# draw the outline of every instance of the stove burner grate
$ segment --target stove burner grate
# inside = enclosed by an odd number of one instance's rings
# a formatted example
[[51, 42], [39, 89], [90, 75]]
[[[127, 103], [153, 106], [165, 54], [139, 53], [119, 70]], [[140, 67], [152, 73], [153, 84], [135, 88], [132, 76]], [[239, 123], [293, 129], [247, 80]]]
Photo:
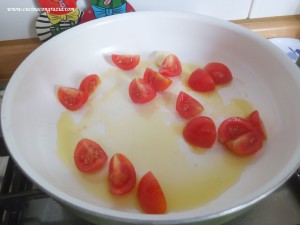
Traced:
[[8, 155], [7, 149], [4, 143], [3, 138], [1, 138], [0, 143], [0, 160], [1, 168], [3, 168], [0, 172], [2, 173], [0, 177], [0, 182], [1, 186], [0, 191], [0, 216], [2, 225], [16, 225], [21, 224], [22, 213], [26, 207], [26, 205], [29, 199], [35, 199], [44, 198], [48, 196], [40, 190], [22, 173], [18, 167]]

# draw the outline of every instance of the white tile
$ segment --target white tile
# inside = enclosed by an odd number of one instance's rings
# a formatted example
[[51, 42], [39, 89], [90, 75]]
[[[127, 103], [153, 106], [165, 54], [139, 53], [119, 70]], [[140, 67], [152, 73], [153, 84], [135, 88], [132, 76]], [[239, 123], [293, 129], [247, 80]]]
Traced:
[[251, 4], [251, 0], [200, 0], [150, 0], [152, 1], [146, 0], [128, 0], [134, 6], [137, 11], [148, 10], [155, 10], [178, 11], [183, 11], [203, 14], [223, 19], [230, 20], [239, 19], [243, 19], [247, 18]]
[[254, 0], [252, 8], [250, 15], [250, 18], [254, 18], [269, 17], [278, 16], [293, 15], [300, 14], [300, 0]]
[[8, 11], [17, 8], [23, 9], [26, 8], [33, 8], [37, 7], [35, 1], [31, 0], [1, 0], [0, 3], [0, 40], [7, 40], [16, 39], [29, 38], [35, 36], [35, 21], [39, 14], [39, 12], [27, 11]]
[[[242, 19], [247, 18], [252, 0], [175, 0], [129, 0], [128, 2], [138, 11], [148, 11], [152, 10], [169, 11], [179, 11], [197, 13], [211, 16], [227, 20]], [[36, 0], [0, 0], [0, 40], [7, 40], [29, 38], [36, 37], [35, 25], [35, 21], [41, 12], [31, 11], [13, 12], [8, 10], [8, 8], [40, 8]], [[77, 4], [80, 9], [84, 10], [91, 5], [91, 0], [78, 0]]]

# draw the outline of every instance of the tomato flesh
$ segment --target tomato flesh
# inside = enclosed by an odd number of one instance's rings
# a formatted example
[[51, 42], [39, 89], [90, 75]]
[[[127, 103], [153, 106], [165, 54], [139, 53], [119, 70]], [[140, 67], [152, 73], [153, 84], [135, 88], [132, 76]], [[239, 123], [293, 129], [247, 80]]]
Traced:
[[90, 95], [96, 90], [100, 83], [100, 79], [98, 75], [96, 74], [92, 74], [87, 76], [81, 81], [81, 83], [79, 89], [84, 92], [85, 92], [89, 95]]
[[210, 92], [215, 90], [215, 84], [211, 76], [204, 70], [200, 68], [198, 68], [192, 72], [188, 80], [188, 84], [194, 91], [201, 92]]
[[227, 148], [236, 154], [240, 156], [247, 156], [251, 155], [255, 153], [262, 148], [263, 144], [263, 141], [261, 135], [256, 132], [251, 132], [251, 131], [241, 135], [233, 140], [227, 141], [225, 144]]
[[212, 63], [208, 63], [203, 69], [209, 73], [209, 74], [217, 85], [220, 84], [225, 84], [231, 82], [233, 78], [230, 70], [227, 66], [222, 63], [216, 62], [210, 62]]
[[162, 214], [166, 213], [167, 209], [167, 203], [162, 189], [158, 181], [155, 177], [151, 171], [149, 171], [142, 177], [138, 185], [137, 196], [139, 204], [145, 213], [152, 214]]
[[251, 113], [250, 114], [247, 119], [254, 127], [259, 134], [260, 134], [263, 139], [267, 139], [267, 135], [265, 127], [263, 121], [262, 121], [258, 111], [256, 110]]
[[74, 159], [76, 167], [82, 172], [87, 172], [87, 173], [96, 171], [102, 168], [105, 164], [108, 158], [105, 152], [100, 145], [90, 139], [84, 138], [79, 141], [76, 146], [74, 153]]
[[112, 58], [113, 63], [121, 69], [124, 70], [129, 70], [133, 69], [139, 64], [140, 60], [140, 56], [138, 55], [126, 55], [112, 54], [111, 58]]
[[211, 148], [214, 143], [216, 139], [216, 127], [212, 119], [208, 117], [204, 116], [199, 116], [192, 119], [188, 122], [184, 128], [183, 133], [184, 139], [189, 143], [198, 147], [205, 148]]
[[204, 109], [204, 107], [195, 99], [186, 93], [182, 91], [181, 91], [178, 96], [177, 98], [176, 105], [176, 110], [183, 118], [188, 119], [189, 119], [201, 113]]
[[79, 109], [85, 104], [88, 99], [88, 95], [87, 93], [75, 88], [63, 87], [59, 87], [57, 92], [57, 96], [62, 105], [69, 110], [74, 111], [78, 110]]
[[121, 195], [125, 194], [129, 192], [135, 187], [136, 181], [136, 173], [134, 167], [131, 162], [127, 157], [120, 153], [116, 153], [111, 159], [110, 161], [108, 174], [109, 182], [110, 192], [115, 195]]
[[179, 59], [176, 55], [172, 54], [171, 54], [167, 56], [162, 63], [159, 68], [159, 73], [160, 73], [165, 76], [170, 77], [172, 77], [180, 75], [182, 72], [182, 68], [181, 63]]
[[144, 78], [156, 91], [160, 92], [164, 91], [172, 84], [172, 80], [155, 71], [150, 68], [147, 68], [144, 73]]
[[155, 98], [156, 94], [156, 92], [152, 86], [145, 80], [141, 78], [136, 78], [132, 80], [129, 86], [129, 93], [130, 97], [134, 103], [143, 104], [148, 102]]
[[241, 135], [250, 131], [255, 131], [254, 127], [250, 124], [250, 122], [243, 118], [239, 117], [230, 117], [226, 119], [219, 125], [218, 132], [218, 141], [222, 143], [233, 140], [240, 136]]

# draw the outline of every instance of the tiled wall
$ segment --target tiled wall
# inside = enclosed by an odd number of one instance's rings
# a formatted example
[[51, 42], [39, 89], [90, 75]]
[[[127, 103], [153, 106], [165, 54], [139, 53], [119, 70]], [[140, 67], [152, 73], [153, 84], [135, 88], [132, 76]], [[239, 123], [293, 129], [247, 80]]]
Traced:
[[[162, 10], [183, 11], [199, 13], [227, 20], [267, 17], [300, 14], [300, 0], [219, 0], [127, 0], [137, 11], [152, 10]], [[35, 21], [40, 12], [31, 11], [15, 12], [9, 11], [10, 8], [38, 8], [37, 0], [0, 0], [0, 40], [9, 40], [36, 37], [35, 26]], [[77, 0], [77, 4], [80, 9], [85, 10], [90, 4], [90, 0]]]
[[300, 0], [253, 0], [253, 5], [250, 14], [250, 18], [271, 17], [276, 16], [293, 15], [300, 14]]

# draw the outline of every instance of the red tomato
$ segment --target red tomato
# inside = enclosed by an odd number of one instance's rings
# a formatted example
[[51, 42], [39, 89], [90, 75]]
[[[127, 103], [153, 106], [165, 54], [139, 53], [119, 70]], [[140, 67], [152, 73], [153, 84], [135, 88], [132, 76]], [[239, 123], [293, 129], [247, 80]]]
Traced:
[[254, 127], [249, 123], [249, 121], [243, 118], [239, 117], [230, 117], [226, 119], [219, 125], [218, 132], [218, 138], [219, 142], [224, 143], [228, 141], [231, 141], [237, 138], [245, 133], [252, 131], [255, 131]]
[[141, 104], [146, 103], [150, 101], [156, 96], [156, 92], [152, 86], [145, 80], [141, 78], [136, 78], [134, 79], [133, 79], [129, 86], [129, 93], [130, 97], [134, 103], [138, 103]]
[[193, 71], [188, 80], [188, 83], [191, 88], [195, 91], [200, 92], [210, 92], [215, 90], [215, 84], [211, 76], [204, 70], [200, 68], [198, 68], [194, 71]]
[[195, 99], [186, 93], [182, 91], [181, 91], [178, 96], [177, 98], [176, 105], [176, 109], [179, 114], [184, 118], [189, 119], [201, 113], [204, 109], [204, 107]]
[[206, 148], [210, 148], [214, 144], [216, 137], [216, 127], [212, 119], [208, 117], [204, 116], [199, 116], [192, 119], [188, 122], [184, 128], [183, 133], [183, 135], [186, 141], [191, 144], [199, 147]]
[[260, 149], [261, 149], [263, 145], [263, 141], [261, 135], [256, 132], [250, 132], [252, 131], [245, 133], [236, 138], [236, 139], [228, 141], [225, 144], [227, 148], [238, 155], [242, 156], [246, 156], [251, 155], [255, 153]]
[[98, 75], [94, 74], [92, 74], [87, 76], [81, 81], [81, 83], [79, 89], [82, 91], [87, 92], [88, 95], [91, 95], [96, 89], [100, 83], [100, 79]]
[[74, 160], [76, 165], [78, 169], [79, 170], [83, 172], [93, 172], [97, 170], [102, 168], [105, 164], [107, 160], [107, 156], [106, 154], [100, 145], [89, 139], [85, 138], [80, 140], [77, 144], [74, 154]]
[[267, 136], [265, 127], [262, 121], [258, 111], [256, 110], [251, 113], [250, 114], [247, 119], [248, 119], [249, 122], [253, 125], [256, 130], [261, 136], [263, 139], [267, 139]]
[[150, 68], [147, 68], [144, 73], [144, 78], [156, 91], [161, 92], [165, 90], [172, 84], [172, 80], [155, 71]]
[[225, 84], [231, 82], [233, 78], [231, 72], [227, 66], [221, 63], [217, 62], [210, 62], [212, 63], [208, 63], [203, 69], [208, 72], [216, 84]]
[[112, 60], [116, 66], [117, 66], [123, 70], [129, 70], [133, 69], [139, 64], [140, 60], [140, 56], [138, 55], [124, 55], [112, 54]]
[[115, 195], [122, 195], [127, 193], [131, 191], [134, 187], [136, 183], [136, 173], [134, 168], [131, 162], [127, 157], [122, 154], [118, 153], [116, 153], [111, 159], [110, 161], [108, 174], [109, 182], [110, 192]]
[[145, 213], [152, 214], [161, 214], [165, 213], [167, 209], [167, 205], [165, 197], [162, 189], [159, 183], [151, 171], [149, 171], [142, 177], [138, 185], [138, 189], [137, 193], [138, 201], [141, 207]]
[[59, 87], [57, 93], [58, 98], [62, 105], [66, 108], [72, 111], [78, 110], [79, 109], [85, 104], [88, 99], [88, 95], [87, 93], [75, 88], [63, 87]]
[[162, 63], [159, 68], [159, 73], [160, 73], [165, 76], [170, 77], [177, 76], [181, 74], [182, 70], [181, 62], [180, 61], [176, 55], [172, 54], [171, 54], [167, 56]]

